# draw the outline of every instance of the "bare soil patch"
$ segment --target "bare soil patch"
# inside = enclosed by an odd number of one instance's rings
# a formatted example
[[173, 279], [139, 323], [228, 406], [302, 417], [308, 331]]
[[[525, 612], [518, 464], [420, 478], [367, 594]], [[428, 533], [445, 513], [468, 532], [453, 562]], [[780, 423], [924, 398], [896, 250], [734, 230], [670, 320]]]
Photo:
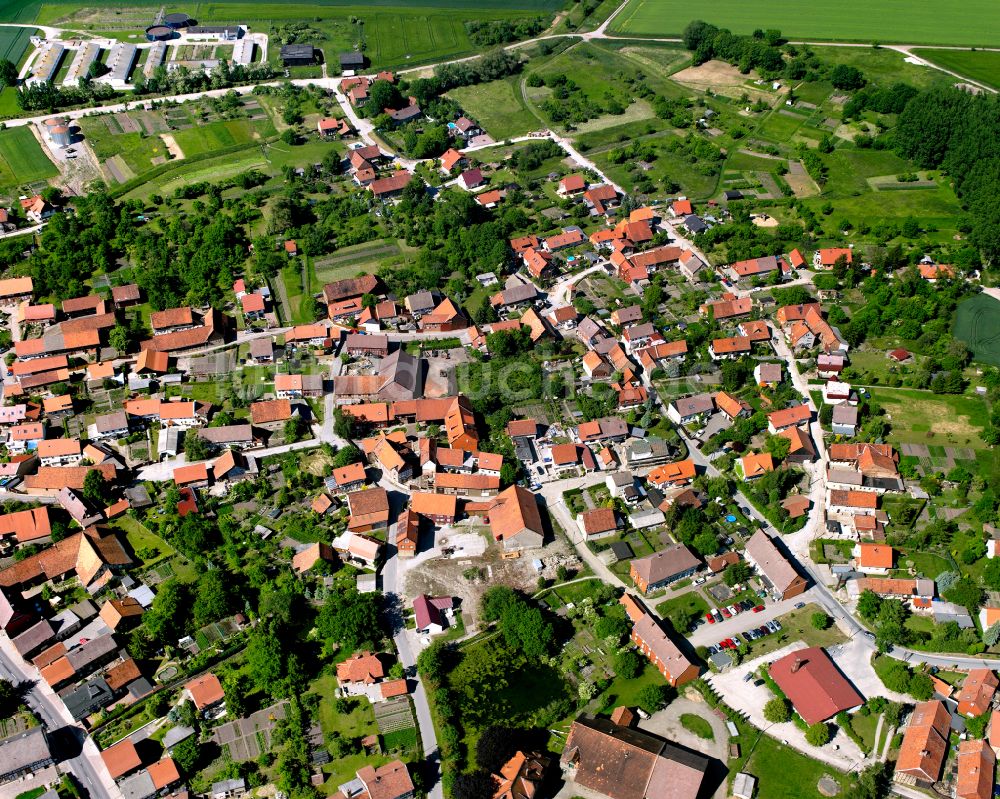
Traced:
[[784, 178], [794, 193], [796, 197], [809, 197], [819, 195], [819, 188], [807, 172], [801, 161], [796, 161], [790, 160], [788, 164], [789, 168]]
[[161, 137], [169, 153], [176, 159], [182, 159], [186, 156], [183, 151], [177, 143], [173, 135], [165, 133], [160, 136]]
[[751, 83], [759, 77], [752, 71], [746, 75], [740, 73], [738, 69], [722, 61], [712, 60], [698, 66], [688, 67], [674, 74], [671, 78], [681, 84], [699, 90], [711, 89], [726, 96], [737, 97], [746, 92], [752, 101], [760, 97], [772, 97], [770, 93], [756, 87]]

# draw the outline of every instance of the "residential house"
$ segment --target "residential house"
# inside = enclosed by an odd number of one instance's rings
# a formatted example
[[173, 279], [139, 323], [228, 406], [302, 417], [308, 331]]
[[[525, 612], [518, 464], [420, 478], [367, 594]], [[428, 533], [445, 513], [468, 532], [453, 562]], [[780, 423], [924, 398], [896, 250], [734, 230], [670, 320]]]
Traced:
[[413, 601], [413, 606], [415, 618], [416, 632], [420, 635], [432, 635], [440, 633], [448, 626], [455, 604], [454, 597], [436, 597], [420, 594]]
[[643, 558], [633, 560], [630, 565], [630, 577], [640, 592], [647, 594], [665, 587], [676, 581], [692, 575], [703, 564], [684, 544], [677, 543]]
[[980, 716], [988, 711], [999, 684], [996, 674], [992, 670], [984, 669], [971, 669], [964, 680], [958, 699], [957, 711], [961, 716], [972, 717]]
[[933, 700], [918, 703], [910, 715], [900, 748], [895, 768], [896, 773], [912, 777], [920, 788], [928, 789], [939, 779], [949, 747], [948, 743], [951, 726], [950, 712], [942, 701]]
[[594, 508], [577, 514], [576, 521], [586, 540], [596, 540], [613, 536], [619, 531], [620, 523], [613, 508]]
[[805, 578], [798, 574], [794, 564], [783, 554], [774, 541], [766, 532], [760, 530], [747, 541], [744, 556], [749, 564], [755, 568], [776, 599], [787, 599], [797, 596], [806, 590], [807, 582]]

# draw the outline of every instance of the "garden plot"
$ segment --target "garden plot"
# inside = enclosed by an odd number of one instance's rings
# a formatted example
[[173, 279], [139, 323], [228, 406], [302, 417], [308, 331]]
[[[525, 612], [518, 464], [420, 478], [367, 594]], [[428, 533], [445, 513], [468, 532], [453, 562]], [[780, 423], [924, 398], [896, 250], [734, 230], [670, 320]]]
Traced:
[[255, 761], [262, 754], [270, 751], [272, 734], [277, 722], [285, 718], [288, 702], [286, 700], [256, 712], [245, 718], [226, 723], [213, 731], [213, 739], [227, 751], [229, 757], [232, 761], [241, 762]]
[[373, 707], [380, 734], [385, 735], [390, 733], [413, 728], [416, 726], [411, 704], [408, 697], [402, 697], [385, 702], [374, 704]]

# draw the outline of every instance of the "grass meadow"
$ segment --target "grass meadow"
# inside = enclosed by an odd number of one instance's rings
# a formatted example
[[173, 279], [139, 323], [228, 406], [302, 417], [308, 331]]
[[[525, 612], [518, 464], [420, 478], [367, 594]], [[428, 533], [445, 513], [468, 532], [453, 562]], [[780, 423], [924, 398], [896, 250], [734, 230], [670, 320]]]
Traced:
[[742, 0], [720, 0], [707, 8], [686, 5], [677, 0], [634, 0], [611, 22], [611, 29], [618, 34], [661, 36], [679, 35], [691, 20], [702, 19], [740, 34], [748, 34], [758, 28], [778, 28], [789, 38], [829, 41], [889, 42], [981, 46], [1000, 46], [1000, 7], [992, 0], [964, 0], [943, 5], [932, 0], [911, 0], [905, 3], [883, 0], [874, 3], [863, 0], [847, 0], [837, 4], [811, 5], [805, 14], [800, 0], [769, 0], [763, 3], [747, 3]]
[[56, 176], [58, 172], [55, 166], [46, 156], [29, 128], [25, 127], [19, 127], [0, 131], [0, 185], [7, 186], [47, 179]]
[[522, 97], [520, 85], [521, 77], [516, 76], [505, 79], [451, 90], [447, 93], [497, 141], [522, 135], [545, 126], [527, 107]]

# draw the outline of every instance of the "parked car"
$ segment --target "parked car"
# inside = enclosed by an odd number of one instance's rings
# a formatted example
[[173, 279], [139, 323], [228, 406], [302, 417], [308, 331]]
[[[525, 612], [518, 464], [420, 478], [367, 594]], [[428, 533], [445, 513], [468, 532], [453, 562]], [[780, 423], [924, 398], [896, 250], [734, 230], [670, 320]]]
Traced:
[[715, 619], [713, 615], [709, 612], [705, 614], [705, 619], [709, 624], [713, 624], [715, 623]]
[[805, 607], [805, 602], [799, 602], [794, 605], [795, 610], [796, 609], [801, 609]]
[[720, 611], [723, 617], [727, 619], [732, 617], [732, 613], [726, 608], [725, 607], [720, 609]]
[[775, 631], [780, 631], [782, 628], [781, 622], [776, 619], [772, 621], [775, 628]]
[[743, 681], [744, 683], [751, 681], [753, 678], [753, 672], [749, 672], [744, 676]]
[[764, 604], [759, 604], [761, 605], [758, 605], [753, 608], [753, 612], [757, 613], [762, 612], [765, 608]]

